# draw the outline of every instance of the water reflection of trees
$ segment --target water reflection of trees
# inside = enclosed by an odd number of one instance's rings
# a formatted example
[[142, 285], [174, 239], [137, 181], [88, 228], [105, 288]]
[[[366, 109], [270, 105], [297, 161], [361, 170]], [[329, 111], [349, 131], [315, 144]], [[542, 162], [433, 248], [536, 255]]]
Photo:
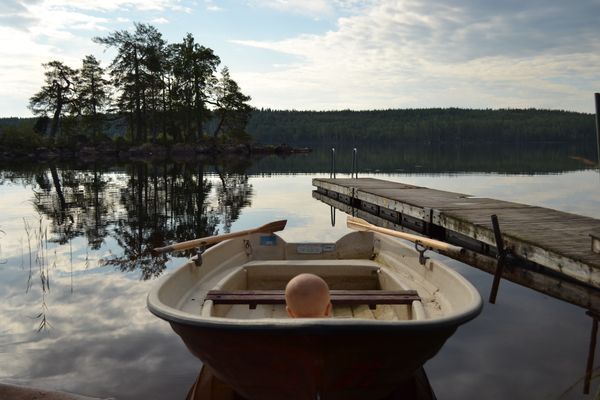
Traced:
[[223, 217], [223, 221], [224, 231], [229, 233], [233, 222], [239, 218], [240, 213], [243, 208], [251, 205], [252, 187], [248, 181], [248, 176], [232, 173], [225, 173], [217, 169], [221, 184], [217, 189], [218, 201], [218, 211]]
[[331, 148], [336, 147], [336, 172], [350, 174], [352, 167], [352, 148], [358, 148], [358, 170], [363, 172], [443, 173], [448, 172], [464, 172], [485, 173], [489, 172], [529, 174], [552, 173], [590, 169], [596, 160], [595, 148], [581, 143], [563, 144], [551, 144], [510, 145], [494, 143], [484, 144], [426, 144], [388, 142], [384, 144], [365, 141], [364, 142], [342, 143], [333, 142], [329, 145], [316, 147], [312, 153], [296, 155], [285, 158], [274, 156], [266, 157], [258, 161], [247, 170], [248, 174], [273, 173], [328, 173], [331, 169]]
[[[160, 275], [166, 266], [167, 256], [152, 257], [151, 250], [166, 243], [177, 242], [217, 234], [220, 226], [228, 232], [232, 223], [239, 217], [241, 209], [251, 204], [252, 187], [244, 173], [245, 165], [223, 166], [216, 167], [216, 174], [204, 164], [144, 163], [135, 163], [118, 172], [96, 167], [85, 170], [62, 170], [53, 165], [45, 170], [36, 170], [28, 180], [35, 186], [33, 203], [35, 210], [50, 221], [50, 241], [62, 244], [68, 243], [76, 237], [86, 237], [89, 249], [98, 250], [108, 237], [119, 245], [116, 249], [112, 247], [110, 256], [101, 261], [106, 265], [112, 265], [125, 272], [140, 271], [142, 280]], [[188, 250], [183, 256], [192, 255]]]
[[103, 177], [101, 172], [96, 168], [90, 171], [60, 170], [52, 164], [48, 169], [36, 172], [34, 179], [37, 185], [34, 194], [33, 207], [38, 213], [47, 217], [50, 221], [51, 241], [60, 244], [65, 244], [79, 236], [87, 236], [90, 249], [97, 250], [107, 234], [107, 228], [111, 221], [104, 193], [108, 187], [109, 181]]
[[106, 264], [115, 266], [124, 271], [140, 271], [144, 280], [160, 275], [165, 268], [167, 256], [152, 257], [151, 250], [155, 247], [161, 246], [167, 241], [180, 241], [202, 236], [213, 234], [219, 221], [208, 201], [212, 186], [205, 175], [203, 165], [192, 166], [175, 164], [158, 166], [141, 163], [130, 165], [128, 169], [129, 182], [127, 186], [121, 189], [121, 203], [125, 206], [126, 216], [114, 225], [112, 235], [123, 250], [123, 255], [114, 255], [104, 260]]

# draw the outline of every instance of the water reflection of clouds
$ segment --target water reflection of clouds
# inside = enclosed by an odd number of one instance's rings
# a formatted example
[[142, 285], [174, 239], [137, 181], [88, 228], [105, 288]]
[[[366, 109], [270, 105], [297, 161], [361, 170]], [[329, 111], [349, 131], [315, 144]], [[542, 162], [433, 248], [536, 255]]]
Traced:
[[20, 253], [22, 245], [27, 246], [26, 237], [24, 227], [24, 218], [32, 222], [40, 218], [32, 209], [31, 201], [32, 193], [30, 188], [11, 186], [6, 190], [2, 185], [2, 206], [0, 218], [0, 230], [10, 234], [0, 235], [0, 244], [2, 244], [2, 257], [11, 257]]
[[[288, 223], [284, 231], [278, 233], [287, 241], [334, 241], [350, 230], [346, 229], [346, 214], [336, 210], [337, 219], [335, 227], [331, 226], [330, 208], [312, 198], [311, 184], [313, 175], [295, 175], [293, 176], [279, 176], [275, 179], [268, 177], [252, 177], [251, 182], [256, 188], [253, 203], [258, 206], [244, 210], [244, 217], [242, 222], [247, 224], [249, 220], [255, 220], [248, 228], [262, 225], [267, 221], [279, 219], [288, 219]], [[235, 225], [236, 229], [240, 225]]]
[[[485, 304], [483, 312], [477, 319], [462, 327], [448, 341], [437, 356], [426, 364], [426, 369], [435, 392], [447, 398], [473, 398], [473, 393], [481, 393], [481, 398], [492, 399], [521, 398], [551, 398], [564, 391], [584, 376], [590, 330], [592, 322], [583, 309], [549, 297], [508, 281], [502, 280], [496, 305]], [[477, 287], [485, 300], [488, 296], [493, 276], [454, 261], [448, 261], [449, 265], [458, 271]], [[581, 398], [582, 386], [578, 385], [573, 391], [577, 398]], [[600, 349], [596, 349], [596, 360], [600, 355]], [[598, 384], [592, 385], [592, 392]]]
[[[0, 303], [0, 320], [8, 322], [3, 328], [0, 356], [0, 377], [3, 381], [71, 391], [99, 396], [109, 396], [117, 394], [119, 399], [134, 398], [183, 398], [199, 368], [199, 362], [187, 352], [184, 346], [166, 323], [155, 318], [148, 312], [145, 302], [146, 295], [152, 282], [134, 281], [120, 274], [87, 274], [77, 276], [72, 294], [69, 277], [55, 277], [53, 286], [46, 296], [51, 329], [35, 333], [36, 323], [30, 317], [40, 310], [40, 294], [33, 290], [26, 295], [17, 296], [14, 288], [12, 297]], [[23, 278], [21, 269], [3, 270], [2, 293]]]

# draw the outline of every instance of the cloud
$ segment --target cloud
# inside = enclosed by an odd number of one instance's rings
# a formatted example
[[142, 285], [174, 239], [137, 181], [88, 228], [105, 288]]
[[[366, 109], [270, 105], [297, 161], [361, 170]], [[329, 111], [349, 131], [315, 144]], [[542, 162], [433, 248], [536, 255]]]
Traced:
[[[190, 12], [189, 8], [181, 5], [179, 0], [106, 0], [99, 2], [95, 0], [79, 0], [75, 2], [71, 0], [4, 0], [2, 9], [0, 11], [0, 20], [3, 26], [18, 29], [35, 27], [41, 24], [51, 24], [68, 29], [72, 29], [71, 20], [94, 20], [108, 23], [107, 18], [95, 16], [92, 13], [105, 13], [115, 11], [127, 11], [131, 10], [144, 11], [159, 11], [170, 10]], [[101, 26], [88, 24], [85, 29], [95, 29]], [[79, 25], [74, 28], [79, 29]]]
[[155, 18], [151, 20], [151, 23], [156, 24], [164, 24], [169, 23], [169, 20], [163, 17], [158, 17], [160, 18]]
[[[6, 101], [6, 107], [10, 107], [15, 97], [23, 93], [27, 93], [27, 98], [37, 91], [43, 82], [43, 69], [41, 64], [56, 56], [55, 49], [52, 45], [39, 43], [33, 39], [29, 33], [24, 30], [0, 27], [0, 97], [2, 101]], [[27, 104], [27, 99], [21, 107], [25, 108]]]
[[204, 0], [206, 10], [212, 12], [219, 12], [224, 11], [224, 8], [216, 4], [214, 0]]
[[[583, 97], [600, 77], [595, 65], [600, 61], [600, 45], [595, 38], [598, 32], [593, 15], [600, 15], [600, 3], [592, 0], [568, 4], [560, 2], [489, 2], [470, 0], [455, 0], [435, 5], [422, 0], [406, 0], [393, 2], [379, 2], [357, 14], [338, 19], [336, 29], [317, 35], [303, 35], [279, 41], [235, 40], [237, 44], [276, 51], [296, 56], [296, 61], [270, 74], [244, 73], [238, 74], [243, 87], [251, 93], [257, 106], [305, 108], [355, 108], [429, 106], [458, 106], [487, 107], [528, 106], [590, 110], [589, 98]], [[267, 100], [282, 90], [287, 90], [281, 105], [269, 104]]]
[[101, 2], [94, 0], [79, 0], [75, 3], [71, 0], [45, 0], [46, 4], [51, 5], [54, 7], [63, 7], [90, 11], [94, 10], [107, 11], [112, 11], [122, 9], [133, 9], [145, 11], [150, 10], [156, 10], [161, 11], [167, 9], [171, 9], [174, 7], [178, 7], [179, 5], [177, 0], [105, 0]]
[[283, 12], [293, 14], [299, 14], [313, 17], [318, 19], [324, 16], [332, 17], [337, 13], [358, 13], [377, 3], [379, 0], [287, 0], [251, 0], [249, 4], [260, 7], [274, 9]]
[[275, 9], [281, 11], [301, 14], [305, 14], [314, 16], [331, 15], [333, 14], [333, 8], [329, 1], [323, 0], [254, 0], [253, 3], [257, 6]]
[[38, 3], [41, 0], [5, 0], [0, 11], [0, 25], [4, 27], [12, 27], [16, 29], [25, 29], [36, 22], [37, 18], [29, 14], [28, 6]]
[[83, 55], [93, 53], [102, 58], [104, 54], [102, 47], [92, 42], [91, 37], [101, 36], [113, 29], [122, 28], [122, 24], [130, 20], [128, 17], [134, 15], [136, 20], [150, 20], [154, 23], [167, 23], [166, 17], [157, 17], [157, 11], [190, 12], [181, 0], [106, 0], [99, 2], [95, 0], [3, 0], [0, 10], [0, 107], [3, 111], [3, 116], [14, 115], [23, 116], [28, 114], [26, 111], [27, 99], [39, 89], [43, 80], [43, 72], [42, 63], [57, 59], [73, 67], [77, 67], [80, 63]]
[[[253, 98], [253, 105], [276, 108], [317, 109], [457, 106], [471, 107], [543, 107], [593, 111], [589, 94], [600, 80], [600, 71], [596, 67], [600, 56], [596, 18], [600, 13], [598, 0], [583, 0], [569, 4], [555, 0], [539, 0], [490, 2], [482, 0], [450, 0], [435, 5], [425, 0], [382, 1], [378, 0], [276, 0], [247, 0], [237, 7], [263, 7], [291, 15], [297, 30], [300, 22], [327, 16], [329, 31], [315, 33], [310, 31], [282, 40], [264, 40], [265, 32], [243, 31], [234, 43], [245, 46], [244, 60], [227, 59], [234, 77]], [[191, 13], [194, 6], [209, 11], [223, 11], [223, 3], [215, 1], [151, 0], [5, 0], [0, 11], [0, 100], [3, 111], [25, 109], [26, 99], [38, 89], [43, 76], [41, 63], [57, 58], [75, 67], [84, 54], [94, 53], [102, 57], [103, 49], [90, 41], [91, 37], [124, 27], [123, 23], [132, 20], [145, 20], [156, 24], [177, 21], [176, 12]], [[283, 64], [279, 56], [266, 71], [249, 70], [248, 59], [257, 48], [290, 55], [288, 64]], [[278, 20], [273, 34], [281, 37], [287, 16], [276, 12]], [[253, 55], [264, 66], [269, 52], [261, 51]], [[309, 23], [306, 29], [321, 29]]]

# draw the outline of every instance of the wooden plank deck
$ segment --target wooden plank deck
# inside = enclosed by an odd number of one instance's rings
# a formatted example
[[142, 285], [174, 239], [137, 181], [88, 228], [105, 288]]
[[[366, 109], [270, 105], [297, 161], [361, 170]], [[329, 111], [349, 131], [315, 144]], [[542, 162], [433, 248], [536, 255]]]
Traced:
[[313, 179], [313, 185], [317, 187], [317, 193], [346, 205], [349, 209], [365, 211], [399, 226], [404, 226], [421, 233], [452, 242], [452, 234], [456, 233], [495, 248], [495, 240], [490, 216], [497, 214], [505, 244], [516, 256], [597, 288], [600, 288], [600, 254], [593, 252], [590, 233], [600, 231], [600, 220], [550, 209], [486, 198], [473, 197], [465, 194], [444, 191], [370, 178], [353, 179]]

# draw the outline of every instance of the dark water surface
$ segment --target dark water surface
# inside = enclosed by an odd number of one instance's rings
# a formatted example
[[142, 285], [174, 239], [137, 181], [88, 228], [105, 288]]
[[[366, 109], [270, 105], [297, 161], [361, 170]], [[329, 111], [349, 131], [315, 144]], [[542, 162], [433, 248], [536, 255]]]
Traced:
[[[27, 385], [120, 399], [183, 399], [201, 366], [166, 323], [151, 315], [146, 308], [146, 295], [156, 278], [180, 265], [188, 254], [154, 259], [149, 256], [150, 249], [161, 244], [254, 227], [276, 219], [289, 219], [283, 238], [296, 241], [332, 241], [346, 233], [345, 216], [338, 210], [336, 227], [331, 227], [330, 207], [311, 198], [311, 178], [329, 176], [330, 160], [329, 150], [284, 158], [270, 157], [252, 162], [247, 160], [207, 160], [182, 164], [155, 162], [120, 165], [0, 165], [0, 382]], [[595, 368], [588, 397], [582, 393], [592, 322], [585, 309], [503, 280], [496, 305], [485, 304], [482, 315], [462, 327], [424, 367], [438, 399], [563, 399], [598, 398], [600, 368]], [[359, 148], [359, 168], [362, 175], [541, 206], [600, 218], [600, 175], [588, 166], [586, 150], [574, 147], [492, 148]], [[469, 279], [487, 299], [492, 279], [491, 275], [449, 259], [448, 264]], [[350, 169], [350, 148], [338, 149], [337, 170]], [[595, 349], [596, 365], [600, 365], [600, 349]]]

